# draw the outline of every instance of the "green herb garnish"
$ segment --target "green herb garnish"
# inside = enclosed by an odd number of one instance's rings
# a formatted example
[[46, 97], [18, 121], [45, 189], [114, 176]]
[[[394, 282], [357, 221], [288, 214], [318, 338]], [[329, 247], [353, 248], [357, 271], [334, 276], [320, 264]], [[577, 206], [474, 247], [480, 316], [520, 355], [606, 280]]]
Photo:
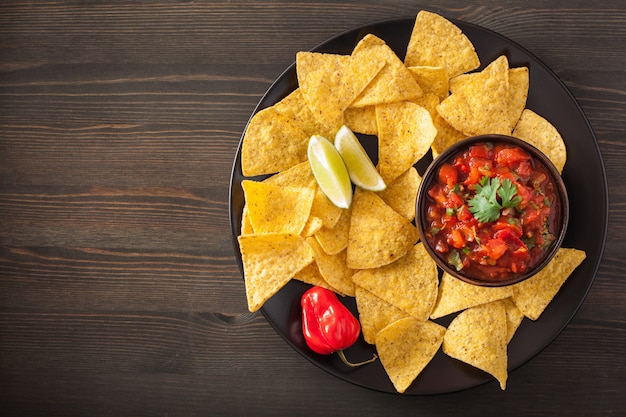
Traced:
[[[475, 185], [475, 195], [468, 203], [470, 211], [480, 223], [485, 223], [497, 220], [500, 215], [500, 210], [504, 208], [513, 208], [520, 204], [522, 200], [521, 196], [517, 195], [517, 188], [512, 181], [507, 178], [500, 182], [499, 178], [491, 178], [487, 176], [483, 176], [478, 184]], [[500, 196], [500, 201], [497, 200]]]

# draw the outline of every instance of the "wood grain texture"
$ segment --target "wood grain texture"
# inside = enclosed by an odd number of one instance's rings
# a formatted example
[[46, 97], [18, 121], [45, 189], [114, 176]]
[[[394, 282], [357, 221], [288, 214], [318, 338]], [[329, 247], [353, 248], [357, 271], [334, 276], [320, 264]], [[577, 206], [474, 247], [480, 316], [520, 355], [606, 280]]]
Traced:
[[[173, 1], [41, 1], [4, 1], [0, 5], [0, 414], [10, 416], [167, 416], [258, 416], [271, 415], [378, 416], [401, 415], [444, 416], [617, 416], [626, 414], [626, 257], [626, 58], [626, 8], [621, 0], [473, 1], [450, 0], [426, 3], [410, 1]], [[248, 313], [243, 282], [233, 251], [228, 208], [230, 171], [241, 135], [255, 106], [275, 78], [294, 61], [296, 51], [306, 50], [347, 29], [377, 20], [416, 14], [422, 8], [489, 28], [517, 42], [545, 62], [565, 83], [588, 116], [603, 154], [610, 195], [610, 219], [605, 252], [596, 280], [575, 318], [545, 350], [511, 374], [506, 393], [492, 383], [454, 394], [426, 397], [407, 397], [368, 391], [331, 376], [303, 358], [278, 336], [260, 313]]]

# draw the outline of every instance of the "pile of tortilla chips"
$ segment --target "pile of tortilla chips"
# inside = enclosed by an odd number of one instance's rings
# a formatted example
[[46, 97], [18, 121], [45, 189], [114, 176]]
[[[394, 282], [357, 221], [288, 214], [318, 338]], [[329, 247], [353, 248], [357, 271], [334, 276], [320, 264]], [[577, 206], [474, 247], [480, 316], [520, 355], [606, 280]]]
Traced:
[[[440, 272], [419, 240], [414, 221], [416, 196], [421, 179], [414, 165], [430, 151], [434, 156], [467, 136], [489, 133], [512, 134], [537, 146], [562, 170], [566, 157], [565, 144], [556, 129], [545, 119], [525, 107], [529, 84], [529, 71], [524, 67], [511, 69], [504, 54], [478, 71], [481, 64], [471, 42], [453, 23], [436, 14], [422, 11], [417, 17], [403, 62], [383, 40], [371, 34], [360, 40], [350, 55], [298, 52], [296, 62], [298, 88], [276, 104], [253, 115], [244, 136], [241, 155], [244, 176], [271, 175], [262, 181], [243, 180], [245, 200], [239, 243], [242, 257], [249, 310], [256, 311], [291, 279], [328, 288], [343, 296], [355, 297], [365, 342], [375, 345], [387, 374], [398, 393], [406, 391], [438, 351], [494, 375], [504, 390], [507, 378], [507, 346], [524, 317], [536, 320], [585, 256], [584, 251], [562, 248], [544, 270], [522, 283], [500, 288], [475, 287]], [[307, 160], [307, 145], [310, 135], [321, 134], [332, 140], [336, 131], [344, 124], [361, 135], [361, 141], [378, 139], [378, 169], [388, 188], [377, 193], [356, 188], [352, 205], [347, 210], [334, 206], [318, 187]], [[434, 320], [457, 313], [446, 328]]]

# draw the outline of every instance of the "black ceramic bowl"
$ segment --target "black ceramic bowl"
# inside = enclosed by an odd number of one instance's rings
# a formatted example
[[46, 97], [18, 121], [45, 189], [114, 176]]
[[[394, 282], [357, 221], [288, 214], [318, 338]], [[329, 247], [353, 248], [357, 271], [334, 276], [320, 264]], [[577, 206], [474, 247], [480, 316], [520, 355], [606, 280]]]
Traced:
[[[526, 142], [509, 136], [491, 134], [472, 137], [459, 142], [439, 155], [430, 165], [424, 174], [418, 193], [416, 210], [417, 216], [416, 222], [421, 240], [428, 252], [441, 269], [453, 276], [471, 284], [485, 286], [504, 286], [520, 282], [532, 276], [544, 268], [553, 257], [561, 245], [565, 236], [569, 217], [569, 205], [565, 185], [558, 171], [545, 154]], [[553, 185], [554, 200], [550, 205], [553, 240], [543, 248], [540, 254], [535, 254], [533, 263], [523, 272], [509, 272], [496, 278], [486, 276], [483, 271], [490, 268], [481, 267], [477, 268], [462, 268], [458, 270], [449, 263], [448, 258], [449, 252], [442, 254], [434, 248], [433, 228], [427, 215], [428, 207], [434, 201], [429, 195], [429, 190], [437, 183], [440, 169], [443, 164], [454, 160], [464, 151], [480, 143], [511, 145], [521, 148], [529, 154], [534, 168], [539, 164], [543, 166], [549, 179]], [[469, 188], [464, 188], [464, 194], [471, 197], [474, 193]], [[471, 244], [475, 245], [479, 239]], [[469, 252], [469, 248], [464, 249]]]

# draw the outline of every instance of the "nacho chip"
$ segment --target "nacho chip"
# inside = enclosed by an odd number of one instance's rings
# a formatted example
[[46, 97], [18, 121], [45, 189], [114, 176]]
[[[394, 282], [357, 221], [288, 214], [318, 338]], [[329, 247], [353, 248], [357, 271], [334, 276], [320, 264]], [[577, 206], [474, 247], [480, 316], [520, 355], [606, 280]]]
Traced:
[[355, 295], [361, 330], [365, 341], [370, 344], [374, 344], [377, 333], [389, 324], [401, 318], [408, 317], [407, 313], [384, 300], [365, 289], [361, 287], [357, 286]]
[[344, 111], [344, 122], [353, 132], [371, 135], [377, 135], [378, 132], [377, 127], [375, 106], [368, 106], [364, 107], [350, 107]]
[[242, 259], [248, 307], [251, 312], [257, 311], [263, 304], [281, 288], [297, 273], [313, 261], [313, 251], [303, 238], [294, 234], [266, 234], [262, 235], [247, 235], [238, 237]]
[[502, 301], [505, 307], [506, 314], [507, 320], [507, 345], [514, 335], [521, 323], [524, 317], [523, 313], [519, 310], [510, 297], [503, 300]]
[[408, 252], [419, 238], [416, 227], [390, 207], [375, 193], [357, 188], [353, 199], [347, 251], [347, 267], [354, 269], [373, 268], [388, 264], [400, 258]]
[[445, 67], [449, 78], [476, 69], [480, 64], [479, 59], [471, 42], [456, 25], [438, 14], [420, 10], [416, 18], [407, 49], [405, 63], [406, 67], [421, 66]]
[[437, 296], [438, 274], [436, 264], [428, 254], [422, 243], [418, 243], [403, 257], [391, 264], [376, 268], [357, 271], [352, 277], [353, 282], [358, 286], [362, 287], [421, 321], [427, 320], [433, 308]]
[[544, 268], [531, 278], [513, 285], [513, 293], [512, 300], [524, 315], [532, 320], [537, 320], [571, 274], [582, 262], [586, 257], [585, 251], [576, 249], [564, 248], [560, 248], [552, 260]]
[[382, 191], [378, 192], [378, 194], [384, 202], [408, 220], [411, 221], [415, 218], [417, 193], [421, 182], [421, 179], [416, 169], [413, 166], [398, 177]]
[[288, 169], [277, 173], [265, 179], [263, 182], [277, 186], [284, 187], [304, 187], [313, 189], [317, 185], [309, 164], [308, 160], [307, 160]]
[[436, 319], [461, 310], [493, 301], [504, 299], [511, 296], [513, 292], [511, 286], [499, 287], [488, 287], [473, 285], [456, 278], [445, 272], [444, 271], [439, 287], [437, 302], [430, 316], [431, 319]]
[[444, 337], [445, 327], [431, 321], [422, 322], [412, 317], [405, 317], [390, 324], [378, 333], [376, 337], [376, 347], [382, 364], [396, 390], [400, 393], [404, 393], [437, 353]]
[[358, 57], [343, 55], [313, 52], [298, 52], [296, 56], [296, 70], [300, 89], [312, 112], [323, 125], [331, 132], [336, 132], [343, 123], [343, 112], [355, 99], [372, 80], [386, 63], [378, 61], [367, 61]]
[[315, 235], [323, 226], [323, 221], [319, 217], [313, 216], [309, 216], [309, 217], [301, 233], [302, 237], [310, 237]]
[[502, 390], [506, 389], [508, 357], [507, 352], [507, 321], [505, 307], [501, 300], [473, 307], [462, 312], [452, 320], [445, 334], [442, 347], [444, 353], [450, 356], [482, 370], [494, 376], [499, 382]]
[[409, 71], [391, 48], [381, 39], [372, 34], [368, 34], [357, 44], [352, 53], [353, 57], [358, 58], [365, 62], [377, 62], [385, 64], [373, 80], [351, 104], [351, 107], [362, 107], [408, 100], [422, 95], [422, 90]]
[[385, 104], [376, 106], [379, 141], [379, 153], [378, 170], [385, 183], [389, 184], [412, 166], [427, 153], [437, 133], [432, 121], [430, 114], [426, 109], [414, 103], [406, 101], [397, 103]]
[[245, 204], [242, 210], [241, 230], [240, 234], [243, 235], [250, 234], [254, 234], [254, 231], [250, 222], [247, 210], [247, 206]]
[[432, 66], [414, 66], [408, 68], [422, 90], [425, 94], [430, 93], [434, 94], [441, 99], [446, 98], [449, 94], [449, 79], [445, 68]]
[[282, 187], [262, 182], [243, 180], [242, 185], [245, 196], [249, 220], [255, 233], [287, 233], [300, 234], [308, 220], [314, 196], [314, 191], [308, 188], [296, 187]]
[[439, 104], [438, 112], [451, 126], [469, 136], [492, 133], [510, 135], [511, 127], [509, 120], [509, 70], [507, 57], [503, 55], [490, 64], [480, 73], [474, 74], [448, 97]]
[[344, 209], [341, 208], [332, 203], [330, 200], [316, 183], [315, 186], [315, 191], [313, 203], [311, 209], [311, 215], [318, 217], [322, 220], [323, 226], [329, 228], [333, 228], [339, 220]]
[[315, 237], [326, 254], [334, 255], [346, 249], [348, 245], [348, 241], [351, 215], [351, 209], [347, 209], [342, 211], [339, 221], [331, 228], [323, 226], [315, 235]]
[[346, 266], [346, 252], [345, 250], [335, 255], [329, 255], [325, 253], [315, 238], [310, 237], [305, 240], [311, 247], [314, 253], [314, 258], [320, 273], [324, 280], [337, 290], [336, 291], [342, 295], [355, 296], [355, 286], [351, 279], [354, 271]]
[[242, 172], [244, 176], [252, 176], [275, 173], [289, 168], [300, 162], [307, 160], [307, 150], [309, 135], [305, 132], [289, 117], [279, 112], [273, 107], [269, 107], [258, 112], [252, 117], [244, 135], [241, 151]]
[[273, 106], [278, 112], [285, 115], [294, 121], [299, 128], [306, 133], [309, 137], [314, 134], [320, 134], [323, 136], [329, 135], [330, 138], [336, 132], [328, 130], [326, 126], [319, 122], [313, 113], [310, 109], [306, 100], [304, 97], [300, 88], [296, 88], [294, 91]]
[[529, 143], [537, 148], [548, 157], [561, 173], [566, 162], [567, 155], [565, 143], [556, 128], [547, 120], [529, 109], [525, 109], [522, 114], [513, 131], [512, 135]]
[[437, 130], [437, 134], [431, 146], [432, 153], [434, 159], [438, 156], [449, 147], [450, 147], [469, 136], [452, 127], [442, 116], [438, 114], [433, 117], [433, 123]]
[[309, 284], [313, 286], [319, 286], [330, 290], [334, 292], [338, 292], [335, 288], [330, 285], [322, 276], [316, 263], [312, 262], [294, 275], [293, 279]]

